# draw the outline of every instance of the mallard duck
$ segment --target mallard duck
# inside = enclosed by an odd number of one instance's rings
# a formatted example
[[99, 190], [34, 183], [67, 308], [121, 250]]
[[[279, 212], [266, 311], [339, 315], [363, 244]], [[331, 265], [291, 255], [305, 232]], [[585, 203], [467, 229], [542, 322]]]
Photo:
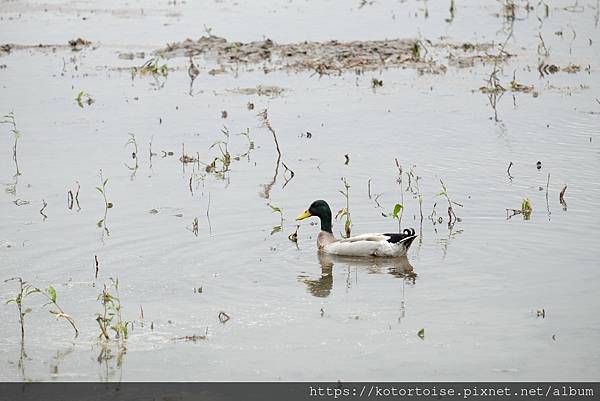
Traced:
[[405, 256], [408, 249], [416, 237], [414, 229], [405, 229], [400, 233], [369, 233], [342, 239], [336, 239], [332, 231], [332, 214], [329, 205], [323, 200], [316, 200], [310, 205], [309, 209], [297, 217], [296, 220], [302, 220], [312, 216], [319, 217], [321, 224], [321, 230], [317, 238], [317, 246], [320, 251], [329, 254], [348, 256], [369, 256], [394, 257]]

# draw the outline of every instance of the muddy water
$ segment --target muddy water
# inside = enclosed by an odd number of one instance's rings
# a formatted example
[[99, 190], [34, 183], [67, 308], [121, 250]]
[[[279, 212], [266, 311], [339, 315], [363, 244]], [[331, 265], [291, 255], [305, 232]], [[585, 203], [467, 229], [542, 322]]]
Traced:
[[[312, 72], [262, 72], [262, 66], [243, 66], [235, 73], [208, 75], [209, 61], [196, 59], [200, 72], [190, 92], [187, 57], [162, 60], [170, 69], [167, 77], [131, 77], [129, 67], [139, 65], [167, 43], [205, 35], [203, 25], [219, 36], [246, 42], [267, 37], [282, 43], [329, 40], [375, 40], [398, 37], [463, 42], [505, 42], [509, 27], [498, 4], [461, 3], [451, 22], [447, 3], [406, 2], [391, 5], [330, 2], [283, 2], [259, 8], [230, 2], [170, 4], [158, 1], [144, 8], [120, 5], [113, 11], [90, 2], [40, 4], [2, 3], [1, 43], [62, 45], [79, 36], [94, 43], [77, 53], [67, 48], [14, 50], [0, 57], [1, 111], [14, 111], [21, 135], [17, 147], [20, 176], [15, 176], [10, 126], [3, 124], [0, 139], [0, 279], [18, 276], [40, 287], [55, 286], [60, 306], [74, 318], [81, 333], [75, 340], [66, 321], [55, 321], [39, 294], [26, 298], [25, 342], [22, 354], [17, 310], [13, 304], [0, 307], [0, 379], [10, 380], [595, 380], [600, 372], [598, 300], [598, 219], [600, 151], [597, 2], [587, 1], [574, 8], [567, 2], [529, 12], [519, 9], [506, 50], [514, 55], [497, 75], [508, 90], [514, 73], [517, 83], [535, 86], [531, 93], [505, 91], [493, 111], [487, 95], [480, 92], [494, 66], [488, 62], [468, 68], [448, 67], [446, 74], [422, 74], [411, 68], [320, 76]], [[349, 182], [353, 233], [395, 230], [398, 222], [382, 216], [404, 199], [403, 224], [422, 232], [404, 260], [362, 260], [318, 257], [315, 246], [318, 227], [305, 220], [299, 228], [297, 245], [287, 238], [296, 228], [295, 217], [317, 198], [327, 199], [335, 212], [344, 206], [342, 176]], [[97, 298], [111, 278], [118, 278], [124, 319], [134, 323], [126, 343], [110, 342], [104, 354], [95, 315], [103, 310]], [[221, 129], [227, 127], [232, 161], [225, 174], [207, 173], [204, 165], [180, 163], [183, 142], [187, 154], [208, 163], [221, 154], [214, 142], [225, 139]], [[283, 163], [296, 173], [293, 178], [279, 165], [273, 137], [256, 115], [265, 108], [279, 141]], [[411, 167], [418, 180], [425, 218], [420, 229], [418, 202], [407, 188]], [[460, 221], [449, 228], [440, 179], [445, 183]], [[526, 197], [534, 207], [529, 221], [518, 215], [506, 220], [506, 208], [519, 208]], [[539, 77], [540, 61], [563, 68], [573, 64], [582, 67], [576, 74], [563, 71]], [[261, 85], [283, 88], [277, 96], [259, 96], [248, 90]], [[96, 223], [105, 217], [99, 170], [107, 181], [106, 231]], [[0, 285], [2, 300], [15, 296], [16, 282]], [[79, 183], [79, 207], [68, 208], [68, 190], [76, 191]], [[145, 52], [145, 59], [125, 60], [117, 57], [123, 52]], [[95, 101], [80, 108], [75, 99], [82, 90]], [[128, 139], [131, 132], [137, 140], [137, 168]], [[396, 157], [403, 167], [403, 190], [397, 183]], [[540, 31], [550, 55], [538, 54]], [[283, 225], [278, 215], [267, 204], [282, 208]], [[428, 219], [435, 205], [439, 225]], [[372, 78], [383, 80], [383, 86], [372, 89]], [[336, 236], [343, 230], [343, 222], [334, 222]], [[566, 184], [564, 208], [558, 194]], [[221, 311], [231, 318], [223, 324], [218, 318]], [[264, 191], [278, 173], [266, 200]], [[193, 343], [185, 336], [206, 336]], [[100, 261], [96, 279], [94, 256]]]

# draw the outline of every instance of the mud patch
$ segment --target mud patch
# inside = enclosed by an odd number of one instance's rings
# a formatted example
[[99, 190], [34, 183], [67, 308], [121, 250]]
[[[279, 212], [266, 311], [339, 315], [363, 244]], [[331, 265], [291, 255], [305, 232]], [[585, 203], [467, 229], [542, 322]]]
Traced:
[[[316, 42], [304, 42], [284, 44], [278, 44], [269, 39], [245, 43], [241, 42], [230, 42], [223, 38], [215, 36], [204, 36], [197, 40], [187, 39], [182, 42], [168, 44], [166, 48], [155, 51], [157, 55], [166, 58], [203, 56], [216, 61], [220, 67], [220, 72], [225, 72], [228, 66], [236, 66], [240, 64], [264, 64], [265, 73], [271, 70], [306, 71], [311, 70], [320, 75], [340, 74], [343, 72], [353, 70], [358, 72], [383, 68], [411, 68], [423, 73], [441, 74], [446, 72], [447, 68], [440, 60], [451, 59], [459, 65], [463, 59], [467, 65], [489, 61], [489, 56], [484, 53], [494, 47], [490, 44], [479, 44], [461, 43], [457, 44], [405, 39], [342, 42], [338, 41]], [[507, 55], [501, 57], [503, 61], [511, 55]]]
[[78, 38], [73, 40], [69, 40], [67, 44], [45, 44], [29, 45], [15, 44], [9, 43], [0, 45], [0, 56], [5, 55], [17, 50], [48, 50], [55, 51], [58, 49], [70, 49], [75, 52], [83, 50], [85, 48], [92, 47], [92, 42], [81, 38]]
[[282, 95], [287, 89], [276, 86], [264, 86], [260, 85], [254, 88], [239, 88], [227, 91], [230, 92], [245, 95], [254, 95], [272, 97], [276, 97]]

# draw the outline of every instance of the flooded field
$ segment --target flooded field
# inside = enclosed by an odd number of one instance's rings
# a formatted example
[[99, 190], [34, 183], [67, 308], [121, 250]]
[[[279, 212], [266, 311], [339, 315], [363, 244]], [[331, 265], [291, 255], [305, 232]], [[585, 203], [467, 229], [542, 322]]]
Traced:
[[[0, 2], [0, 114], [0, 229], [0, 298], [8, 304], [0, 306], [0, 381], [79, 381], [478, 380], [597, 380], [600, 375], [599, 318], [600, 150], [599, 1], [283, 1], [272, 2], [192, 1], [105, 2], [13, 1]], [[344, 233], [348, 217], [352, 235], [412, 228], [419, 234], [405, 258], [340, 258], [317, 253], [318, 219], [294, 221], [316, 199], [325, 199], [335, 212], [348, 208], [332, 225], [337, 238]]]

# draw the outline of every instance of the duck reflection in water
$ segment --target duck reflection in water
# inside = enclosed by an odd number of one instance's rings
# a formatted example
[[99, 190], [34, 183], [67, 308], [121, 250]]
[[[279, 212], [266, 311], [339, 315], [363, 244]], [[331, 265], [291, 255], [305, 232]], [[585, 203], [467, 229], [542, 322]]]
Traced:
[[414, 285], [416, 281], [417, 275], [414, 271], [413, 267], [406, 256], [393, 258], [378, 258], [352, 257], [327, 254], [319, 251], [318, 256], [321, 267], [321, 276], [317, 279], [311, 279], [301, 275], [299, 279], [306, 284], [308, 292], [317, 297], [325, 298], [329, 296], [333, 287], [333, 270], [334, 264], [363, 269], [372, 274], [373, 273], [379, 274], [388, 273], [396, 278], [400, 278]]

